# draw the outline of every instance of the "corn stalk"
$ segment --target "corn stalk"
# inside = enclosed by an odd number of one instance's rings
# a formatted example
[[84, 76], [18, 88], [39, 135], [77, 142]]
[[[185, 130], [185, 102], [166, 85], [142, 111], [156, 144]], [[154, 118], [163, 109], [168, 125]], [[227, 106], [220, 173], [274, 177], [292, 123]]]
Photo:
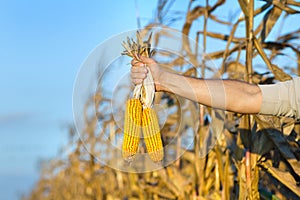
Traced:
[[[69, 145], [63, 149], [69, 155], [46, 162], [42, 167], [40, 179], [30, 194], [22, 199], [154, 199], [290, 199], [300, 199], [299, 183], [300, 179], [300, 124], [292, 119], [274, 117], [242, 115], [238, 113], [220, 112], [211, 108], [201, 107], [192, 102], [180, 101], [173, 94], [157, 93], [155, 101], [173, 111], [167, 118], [161, 132], [164, 143], [173, 146], [172, 152], [165, 152], [165, 158], [181, 155], [177, 160], [162, 169], [141, 174], [121, 172], [100, 163], [86, 151], [86, 146], [90, 147], [90, 152], [94, 155], [104, 154], [108, 158], [107, 163], [117, 163], [117, 152], [110, 147], [123, 134], [107, 106], [111, 100], [105, 96], [105, 91], [100, 86], [96, 93], [87, 99], [84, 115], [85, 127], [82, 134], [83, 142], [74, 136], [74, 128], [70, 127], [70, 138]], [[153, 27], [172, 28], [172, 22], [181, 22], [183, 35], [190, 36], [195, 32], [197, 44], [202, 44], [205, 57], [198, 57], [200, 52], [198, 45], [194, 46], [185, 36], [182, 40], [182, 55], [177, 56], [164, 52], [159, 55], [170, 59], [162, 64], [166, 69], [178, 72], [188, 76], [204, 77], [210, 69], [207, 58], [220, 63], [218, 71], [221, 75], [226, 75], [231, 79], [237, 79], [257, 84], [265, 84], [288, 80], [294, 75], [300, 75], [300, 55], [299, 48], [300, 30], [298, 29], [283, 33], [274, 38], [268, 38], [280, 21], [285, 24], [289, 17], [299, 13], [300, 3], [292, 0], [284, 1], [274, 1], [266, 0], [261, 7], [254, 6], [258, 1], [238, 0], [239, 10], [245, 14], [236, 20], [226, 19], [221, 14], [229, 11], [222, 6], [233, 1], [218, 0], [213, 2], [189, 1], [183, 12], [172, 12], [172, 6], [180, 1], [158, 0], [155, 23], [146, 24], [143, 31], [150, 32]], [[153, 36], [154, 46], [158, 46], [162, 37], [172, 37], [162, 30]], [[193, 146], [187, 150], [180, 145], [186, 141], [186, 133], [192, 133]], [[208, 40], [213, 41], [223, 41], [224, 45], [219, 50], [211, 50]], [[216, 24], [229, 27], [228, 32], [222, 32], [210, 25], [212, 21]], [[289, 60], [289, 67], [281, 66], [274, 61], [282, 59]], [[259, 57], [265, 66], [262, 71], [257, 70], [257, 57]], [[221, 135], [215, 137], [214, 133], [222, 126], [224, 121], [224, 128]], [[97, 108], [96, 117], [89, 114], [89, 108]], [[244, 27], [246, 36], [239, 36], [237, 30]], [[215, 125], [205, 118], [206, 114], [215, 120]], [[145, 153], [146, 149], [140, 145], [137, 153]], [[255, 28], [254, 23], [260, 15], [262, 19]], [[196, 26], [198, 21], [203, 22], [203, 26]], [[216, 142], [213, 148], [208, 148], [212, 142]], [[101, 131], [97, 127], [97, 122], [102, 125]], [[192, 63], [196, 67], [191, 67], [188, 63]], [[178, 108], [184, 104], [182, 111]], [[183, 127], [177, 127], [181, 123]], [[147, 167], [147, 163], [142, 167]]]

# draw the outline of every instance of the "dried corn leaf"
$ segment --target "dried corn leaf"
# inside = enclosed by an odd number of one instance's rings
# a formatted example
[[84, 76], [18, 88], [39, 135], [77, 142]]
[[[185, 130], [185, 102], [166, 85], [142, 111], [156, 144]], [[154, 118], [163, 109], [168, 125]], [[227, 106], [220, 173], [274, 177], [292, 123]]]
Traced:
[[[244, 21], [245, 19], [245, 17], [240, 17], [237, 22], [233, 26], [228, 39], [227, 44], [225, 48], [224, 53], [222, 53], [223, 57], [223, 61], [222, 64], [221, 69], [223, 69], [227, 58], [227, 57], [233, 52], [229, 50], [229, 47], [231, 43], [234, 36], [236, 30], [240, 22]], [[255, 10], [253, 14], [254, 18], [257, 14], [258, 15], [264, 11], [272, 5], [273, 4], [268, 3], [263, 6]], [[244, 45], [240, 45], [240, 48], [235, 46], [235, 50], [238, 49], [242, 49], [246, 47]], [[242, 4], [246, 4], [245, 3], [245, 1], [241, 1]], [[259, 27], [258, 26], [258, 30], [254, 31], [257, 32], [259, 31]], [[242, 5], [244, 6], [246, 5]], [[255, 34], [256, 36], [256, 33]]]
[[283, 136], [279, 130], [275, 129], [274, 130], [273, 124], [270, 124], [270, 122], [266, 120], [265, 119], [264, 121], [262, 116], [258, 116], [257, 118], [256, 116], [256, 120], [261, 127], [262, 127], [261, 131], [263, 131], [267, 134], [269, 138], [277, 148], [281, 154], [286, 160], [294, 171], [300, 178], [300, 162], [299, 162], [290, 148], [290, 146], [286, 139]]
[[248, 2], [245, 0], [238, 0], [238, 1], [243, 12], [246, 17], [250, 16], [249, 15], [248, 8]]
[[293, 176], [288, 172], [285, 172], [278, 169], [272, 166], [270, 162], [262, 162], [264, 163], [260, 163], [260, 166], [275, 178], [287, 187], [297, 195], [300, 197], [300, 190], [298, 186], [297, 187], [298, 183], [295, 180]]
[[273, 4], [275, 6], [281, 9], [282, 10], [283, 10], [290, 14], [295, 14], [299, 13], [299, 11], [292, 8], [288, 6], [287, 5], [287, 4], [280, 1], [270, 0], [263, 0]]
[[206, 55], [206, 58], [209, 59], [209, 58], [211, 59], [215, 59], [222, 58], [224, 62], [225, 62], [230, 55], [235, 52], [241, 49], [244, 49], [245, 48], [245, 44], [238, 44], [236, 45], [231, 49], [227, 51], [225, 50], [223, 50], [219, 51], [210, 53]]
[[297, 30], [289, 33], [288, 33], [279, 37], [278, 36], [278, 40], [284, 43], [285, 43], [291, 40], [298, 39], [300, 38], [300, 29]]
[[264, 41], [267, 37], [278, 20], [282, 12], [282, 10], [281, 9], [277, 7], [274, 7], [266, 13], [263, 20], [263, 28], [261, 32], [261, 40]]
[[226, 63], [225, 67], [225, 71], [223, 72], [227, 72], [228, 76], [229, 79], [233, 79], [244, 80], [245, 72], [245, 66], [238, 62], [232, 61], [234, 62], [230, 62]]
[[[210, 32], [206, 32], [206, 35], [213, 38], [222, 40], [227, 41], [228, 41], [228, 40], [230, 36], [228, 35], [217, 33]], [[234, 43], [238, 43], [243, 42], [246, 40], [243, 38], [233, 38], [230, 40]], [[202, 31], [200, 31], [196, 34], [204, 34], [204, 32]]]
[[300, 6], [300, 2], [297, 2], [293, 0], [287, 0], [286, 3], [287, 4], [296, 6]]
[[259, 161], [266, 153], [270, 152], [271, 149], [274, 148], [274, 147], [273, 143], [271, 143], [269, 138], [265, 132], [266, 130], [262, 129], [264, 130], [260, 130], [254, 134], [254, 136], [252, 144], [252, 148], [251, 149], [253, 153], [257, 154], [257, 158], [254, 160]]
[[232, 25], [232, 22], [228, 21], [225, 21], [218, 18], [217, 16], [210, 14], [209, 17], [210, 19], [218, 23], [230, 26]]
[[283, 81], [290, 80], [291, 78], [291, 76], [287, 74], [281, 69], [277, 66], [271, 63], [264, 51], [261, 45], [258, 40], [254, 37], [254, 45], [256, 48], [258, 52], [270, 70], [274, 75], [277, 80]]

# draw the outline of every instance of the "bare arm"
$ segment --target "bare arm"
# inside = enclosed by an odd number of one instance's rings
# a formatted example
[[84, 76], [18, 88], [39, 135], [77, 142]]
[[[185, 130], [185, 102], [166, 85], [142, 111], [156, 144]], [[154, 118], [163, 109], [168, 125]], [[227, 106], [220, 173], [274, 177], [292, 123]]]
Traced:
[[244, 82], [233, 80], [223, 80], [201, 79], [192, 78], [179, 75], [168, 72], [163, 72], [162, 75], [163, 78], [159, 81], [163, 91], [171, 92], [202, 104], [208, 106], [225, 110], [242, 113], [257, 113], [260, 111], [261, 101], [261, 94], [260, 90], [258, 86], [249, 84]]
[[144, 62], [148, 66], [152, 73], [157, 91], [164, 91], [174, 93], [183, 97], [207, 106], [240, 113], [247, 113], [251, 114], [260, 112], [262, 97], [260, 89], [257, 85], [249, 84], [248, 83], [235, 80], [224, 80], [202, 79], [188, 77], [166, 71], [159, 67], [154, 60], [147, 58], [142, 58], [142, 62], [133, 61], [132, 74], [132, 79], [135, 84], [140, 83], [147, 74], [147, 68], [142, 67]]

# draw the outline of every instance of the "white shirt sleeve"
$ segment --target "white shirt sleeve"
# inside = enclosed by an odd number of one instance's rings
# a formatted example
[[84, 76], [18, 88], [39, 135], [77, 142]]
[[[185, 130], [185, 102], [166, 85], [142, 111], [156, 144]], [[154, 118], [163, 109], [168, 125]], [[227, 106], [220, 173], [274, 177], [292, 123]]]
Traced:
[[260, 114], [266, 114], [278, 116], [283, 116], [292, 117], [300, 119], [300, 76], [291, 80], [274, 84], [268, 85], [259, 85], [262, 93], [262, 103], [261, 107]]

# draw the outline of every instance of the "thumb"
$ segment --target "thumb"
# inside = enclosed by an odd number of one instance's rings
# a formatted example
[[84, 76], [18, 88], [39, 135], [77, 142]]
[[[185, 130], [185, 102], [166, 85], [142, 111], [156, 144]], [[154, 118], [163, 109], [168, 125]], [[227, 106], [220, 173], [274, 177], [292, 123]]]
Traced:
[[150, 64], [155, 64], [156, 63], [154, 59], [148, 57], [142, 56], [140, 56], [140, 61], [144, 63], [145, 64], [152, 65]]

